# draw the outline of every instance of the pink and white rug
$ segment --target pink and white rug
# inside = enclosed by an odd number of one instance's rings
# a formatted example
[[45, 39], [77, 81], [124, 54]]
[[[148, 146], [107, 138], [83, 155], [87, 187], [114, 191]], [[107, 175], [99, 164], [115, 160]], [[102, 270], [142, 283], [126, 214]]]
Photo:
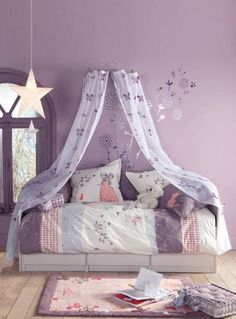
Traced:
[[[38, 313], [42, 315], [74, 316], [95, 317], [140, 317], [171, 318], [175, 317], [184, 318], [211, 318], [200, 312], [193, 312], [190, 308], [186, 307], [177, 310], [169, 307], [171, 299], [166, 300], [150, 304], [142, 307], [136, 308], [114, 298], [114, 294], [121, 290], [129, 288], [135, 281], [134, 277], [111, 277], [95, 275], [82, 274], [81, 276], [63, 276], [51, 275], [48, 279], [41, 299], [39, 304]], [[176, 294], [178, 290], [191, 283], [184, 277], [164, 277], [161, 282], [161, 288], [170, 290]]]

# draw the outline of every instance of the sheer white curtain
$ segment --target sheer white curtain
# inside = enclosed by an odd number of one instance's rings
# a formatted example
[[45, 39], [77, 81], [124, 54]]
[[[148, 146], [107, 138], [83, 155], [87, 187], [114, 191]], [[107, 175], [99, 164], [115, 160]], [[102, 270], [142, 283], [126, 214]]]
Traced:
[[162, 148], [155, 126], [146, 101], [140, 79], [136, 71], [128, 73], [123, 70], [120, 71], [114, 71], [112, 75], [116, 89], [120, 99], [127, 119], [136, 140], [140, 148], [154, 169], [158, 171], [171, 183], [187, 194], [199, 201], [206, 204], [212, 205], [217, 208], [217, 246], [219, 254], [231, 248], [227, 229], [225, 223], [224, 217], [222, 213], [222, 207], [216, 186], [208, 179], [193, 172], [184, 170], [172, 162]]
[[85, 79], [80, 106], [64, 147], [57, 159], [48, 170], [41, 173], [27, 183], [22, 190], [12, 216], [8, 237], [5, 259], [11, 261], [17, 255], [18, 249], [18, 218], [24, 210], [31, 208], [38, 204], [41, 204], [51, 199], [63, 186], [69, 179], [82, 158], [85, 151], [94, 133], [102, 113], [105, 94], [109, 72], [101, 71], [95, 71], [91, 73], [88, 73]]

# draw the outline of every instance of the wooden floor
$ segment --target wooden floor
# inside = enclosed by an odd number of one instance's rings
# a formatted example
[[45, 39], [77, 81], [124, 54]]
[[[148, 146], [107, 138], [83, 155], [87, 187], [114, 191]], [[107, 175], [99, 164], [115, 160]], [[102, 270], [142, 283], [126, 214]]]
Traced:
[[[9, 319], [14, 319], [35, 318], [39, 319], [44, 318], [65, 319], [70, 317], [60, 317], [38, 316], [36, 312], [38, 302], [48, 273], [30, 272], [18, 273], [17, 262], [12, 269], [5, 270], [4, 273], [0, 274], [0, 319], [6, 318]], [[236, 291], [236, 251], [231, 251], [217, 258], [217, 272], [214, 274], [193, 274], [189, 275], [195, 283], [200, 283], [211, 282]], [[230, 317], [236, 319], [236, 316], [235, 316]], [[119, 276], [119, 272], [115, 275]], [[69, 318], [75, 318], [74, 316]], [[0, 253], [0, 255], [4, 253]]]

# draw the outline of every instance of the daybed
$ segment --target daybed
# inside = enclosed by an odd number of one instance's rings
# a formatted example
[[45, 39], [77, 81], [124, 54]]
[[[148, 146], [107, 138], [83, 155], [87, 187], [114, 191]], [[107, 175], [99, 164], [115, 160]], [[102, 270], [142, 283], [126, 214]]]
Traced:
[[[66, 215], [66, 209], [74, 203], [66, 204], [63, 208], [52, 206], [51, 210], [35, 211], [28, 212], [18, 227], [23, 213], [36, 205], [46, 205], [51, 203], [54, 197], [74, 174], [80, 175], [76, 170], [94, 133], [102, 113], [109, 72], [103, 71], [96, 71], [87, 74], [84, 82], [81, 103], [63, 150], [49, 169], [41, 173], [26, 184], [22, 190], [14, 210], [9, 231], [6, 253], [6, 259], [11, 260], [18, 255], [17, 249], [20, 241], [21, 250], [20, 255], [20, 270], [96, 270], [137, 271], [142, 265], [156, 270], [176, 272], [215, 272], [215, 254], [221, 254], [231, 248], [220, 199], [216, 186], [208, 179], [191, 171], [187, 171], [174, 164], [162, 148], [137, 72], [127, 72], [122, 70], [111, 72], [115, 87], [123, 110], [133, 135], [140, 149], [155, 172], [159, 173], [169, 184], [174, 186], [178, 189], [162, 208], [157, 212], [153, 211], [149, 213], [127, 206], [121, 214], [122, 206], [116, 206], [117, 211], [112, 211], [112, 204], [108, 210], [107, 219], [102, 222], [107, 222], [110, 216], [113, 222], [108, 221], [114, 226], [114, 221], [117, 216], [134, 216], [135, 219], [123, 220], [122, 227], [132, 224], [142, 225], [141, 232], [137, 232], [133, 238], [143, 236], [141, 241], [133, 242], [133, 246], [127, 249], [114, 245], [115, 249], [111, 250], [98, 246], [91, 234], [86, 233], [82, 222], [91, 222], [99, 218], [98, 224], [101, 224], [102, 211], [96, 210], [93, 204], [82, 204], [75, 214], [71, 212]], [[120, 202], [121, 200], [114, 190], [115, 185], [112, 181], [115, 174], [108, 172], [97, 176], [103, 179], [99, 182], [88, 188], [88, 193], [97, 185], [101, 186], [100, 193], [100, 198], [106, 202]], [[29, 235], [28, 240], [32, 243], [42, 242], [41, 250], [25, 250], [24, 242], [37, 219], [43, 226], [33, 233], [35, 237], [41, 235], [39, 242]], [[63, 247], [66, 241], [62, 237], [67, 233], [67, 240], [72, 234], [73, 222], [77, 222], [77, 235], [76, 248], [67, 245], [68, 250]], [[190, 213], [181, 217], [182, 194], [187, 195], [187, 207], [191, 208]], [[98, 202], [99, 197], [91, 200], [84, 191], [74, 197], [75, 201]], [[117, 237], [117, 241], [126, 239], [125, 235], [132, 235], [130, 226]], [[69, 215], [74, 216], [69, 222], [71, 226], [70, 230], [66, 232], [64, 217]], [[87, 239], [86, 245], [79, 242], [82, 231]], [[53, 249], [49, 250], [45, 242], [50, 241], [53, 236]], [[105, 242], [108, 238], [113, 244], [118, 228], [113, 233], [113, 237], [107, 236]], [[92, 175], [83, 178], [82, 183], [94, 179]], [[168, 221], [175, 217], [175, 222], [168, 223], [163, 215], [167, 216]], [[87, 209], [93, 210], [87, 219]], [[202, 213], [206, 215], [203, 219], [198, 218]], [[191, 231], [188, 231], [188, 224], [192, 225]], [[171, 223], [173, 227], [172, 231], [168, 228]], [[125, 243], [132, 241], [130, 236]], [[160, 240], [164, 234], [165, 241]], [[176, 200], [180, 194], [180, 202]], [[90, 229], [98, 229], [93, 225]], [[78, 214], [84, 215], [79, 219]], [[54, 214], [57, 209], [59, 214]], [[52, 220], [57, 221], [52, 225]], [[144, 244], [149, 241], [149, 246]], [[73, 190], [78, 187], [74, 185]], [[35, 254], [39, 251], [45, 252]]]
[[138, 271], [141, 266], [164, 272], [215, 272], [215, 256], [213, 255], [216, 251], [215, 229], [215, 216], [206, 208], [201, 209], [187, 219], [182, 219], [169, 210], [161, 209], [138, 209], [128, 206], [109, 203], [96, 203], [88, 204], [68, 203], [63, 207], [40, 213], [30, 212], [22, 219], [20, 234], [20, 271], [56, 271]]

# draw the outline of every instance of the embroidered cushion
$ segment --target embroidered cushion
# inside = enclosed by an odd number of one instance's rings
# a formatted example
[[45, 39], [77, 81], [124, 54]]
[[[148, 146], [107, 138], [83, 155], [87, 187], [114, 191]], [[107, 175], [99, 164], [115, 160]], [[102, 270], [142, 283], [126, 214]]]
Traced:
[[159, 197], [159, 203], [158, 208], [166, 208], [170, 209], [180, 216], [182, 218], [186, 219], [190, 214], [199, 209], [205, 206], [205, 205], [197, 201], [183, 192], [173, 185], [169, 184], [163, 188], [164, 194], [160, 199]]
[[97, 202], [101, 201], [110, 202], [119, 202], [123, 200], [119, 187], [120, 176], [121, 172], [121, 160], [119, 159], [102, 167], [98, 168], [87, 169], [81, 170], [76, 169], [76, 170], [72, 176], [70, 181], [73, 189], [72, 193], [71, 202]]
[[126, 175], [129, 180], [137, 191], [139, 193], [145, 192], [147, 187], [151, 186], [152, 185], [158, 185], [163, 188], [165, 186], [169, 184], [169, 182], [164, 179], [160, 173], [155, 170], [151, 170], [153, 171], [135, 172], [126, 172]]
[[230, 316], [236, 313], [236, 293], [221, 287], [214, 284], [209, 283], [207, 284], [198, 285], [187, 289], [187, 294], [185, 303], [191, 307], [195, 311], [199, 310], [204, 312], [214, 318], [221, 318], [226, 316]]

